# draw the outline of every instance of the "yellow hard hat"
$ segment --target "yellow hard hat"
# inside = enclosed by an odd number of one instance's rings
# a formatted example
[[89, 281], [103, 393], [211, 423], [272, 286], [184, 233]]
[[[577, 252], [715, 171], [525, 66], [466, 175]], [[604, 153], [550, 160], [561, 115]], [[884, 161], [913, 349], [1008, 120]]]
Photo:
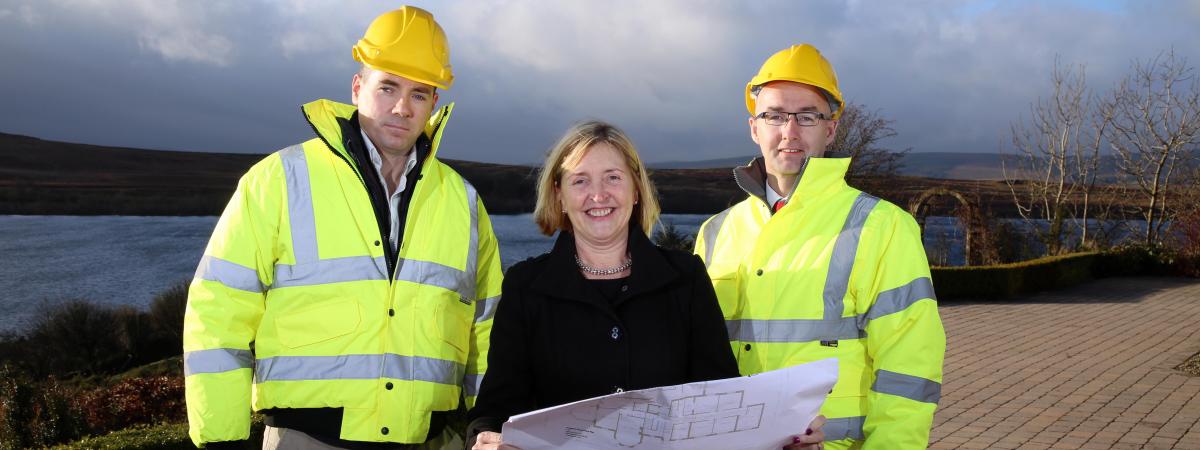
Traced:
[[445, 33], [428, 11], [412, 6], [405, 6], [383, 14], [374, 20], [352, 50], [354, 59], [373, 69], [379, 70], [444, 89], [448, 89], [453, 84], [453, 76], [449, 59], [449, 50]]
[[838, 118], [842, 112], [843, 99], [838, 87], [837, 77], [831, 65], [816, 48], [808, 44], [798, 44], [777, 52], [765, 61], [757, 74], [747, 84], [745, 94], [747, 109], [752, 116], [755, 112], [755, 99], [753, 90], [762, 85], [772, 81], [791, 81], [816, 87], [824, 92], [829, 102], [834, 120]]

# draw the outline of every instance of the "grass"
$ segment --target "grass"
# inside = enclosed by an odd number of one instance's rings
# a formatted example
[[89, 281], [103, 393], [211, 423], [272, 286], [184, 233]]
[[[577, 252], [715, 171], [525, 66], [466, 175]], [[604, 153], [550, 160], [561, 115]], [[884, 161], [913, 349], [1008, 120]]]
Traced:
[[140, 450], [158, 450], [195, 449], [188, 436], [188, 427], [185, 422], [175, 424], [163, 424], [147, 426], [138, 426], [100, 436], [88, 437], [69, 443], [52, 447], [51, 450], [91, 449], [100, 450], [117, 449]]
[[1193, 355], [1178, 366], [1174, 368], [1181, 371], [1190, 376], [1200, 376], [1200, 353]]

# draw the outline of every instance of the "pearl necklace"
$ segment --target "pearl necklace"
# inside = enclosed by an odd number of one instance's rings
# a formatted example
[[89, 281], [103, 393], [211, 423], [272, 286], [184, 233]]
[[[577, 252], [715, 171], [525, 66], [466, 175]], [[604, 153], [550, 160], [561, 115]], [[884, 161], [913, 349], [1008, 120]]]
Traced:
[[575, 262], [580, 269], [590, 274], [600, 276], [612, 275], [620, 273], [630, 269], [632, 265], [632, 259], [627, 256], [625, 262], [616, 267], [604, 269], [592, 267], [584, 263], [577, 253], [575, 256]]

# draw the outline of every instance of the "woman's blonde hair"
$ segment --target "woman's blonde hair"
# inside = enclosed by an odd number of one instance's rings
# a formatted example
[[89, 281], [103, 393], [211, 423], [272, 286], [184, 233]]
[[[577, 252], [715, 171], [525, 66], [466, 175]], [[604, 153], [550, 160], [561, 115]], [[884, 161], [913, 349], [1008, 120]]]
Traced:
[[621, 153], [632, 174], [638, 201], [633, 207], [630, 224], [640, 226], [647, 236], [651, 235], [654, 224], [659, 220], [660, 208], [655, 189], [636, 149], [626, 134], [613, 125], [598, 121], [589, 121], [573, 125], [549, 152], [540, 172], [537, 188], [537, 202], [534, 214], [535, 221], [545, 235], [551, 235], [558, 230], [572, 231], [572, 226], [556, 195], [556, 189], [566, 169], [577, 166], [592, 146], [603, 143], [609, 145]]

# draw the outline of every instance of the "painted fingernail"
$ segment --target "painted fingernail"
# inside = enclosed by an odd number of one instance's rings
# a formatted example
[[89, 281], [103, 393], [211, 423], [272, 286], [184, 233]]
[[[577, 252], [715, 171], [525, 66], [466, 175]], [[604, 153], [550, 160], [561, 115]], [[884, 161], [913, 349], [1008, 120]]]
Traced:
[[812, 430], [813, 429], [809, 428], [807, 429], [806, 430], [806, 435], [810, 435], [812, 434]]
[[800, 441], [800, 437], [798, 436], [793, 436], [793, 443], [799, 443]]

